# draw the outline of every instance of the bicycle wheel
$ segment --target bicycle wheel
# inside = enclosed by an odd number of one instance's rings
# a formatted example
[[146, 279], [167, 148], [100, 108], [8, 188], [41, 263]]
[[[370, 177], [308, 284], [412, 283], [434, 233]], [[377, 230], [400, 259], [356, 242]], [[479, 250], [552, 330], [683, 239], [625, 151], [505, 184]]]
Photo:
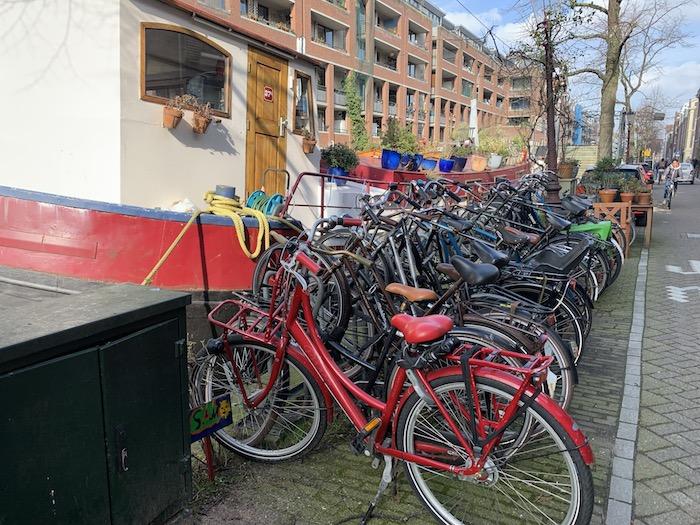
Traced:
[[[493, 450], [484, 470], [475, 478], [463, 480], [449, 473], [407, 462], [405, 466], [407, 477], [418, 497], [438, 521], [443, 524], [548, 523], [572, 525], [588, 524], [593, 510], [593, 485], [590, 471], [572, 440], [557, 420], [556, 414], [550, 413], [539, 402], [534, 402], [511, 424], [509, 433], [516, 439], [508, 439], [508, 434]], [[424, 443], [445, 447], [449, 452], [439, 459], [447, 463], [465, 464], [468, 455], [459, 445], [440, 412], [422, 399], [414, 392], [402, 408], [397, 422], [397, 445], [400, 450], [413, 454]], [[467, 424], [460, 415], [469, 413], [464, 404], [464, 382], [461, 375], [451, 375], [432, 381], [431, 386], [468, 440]], [[507, 385], [494, 380], [476, 376], [476, 387], [482, 412], [498, 415], [503, 406], [513, 399], [515, 390]], [[528, 425], [541, 429], [535, 438], [519, 439]]]
[[325, 400], [316, 381], [302, 364], [288, 354], [284, 358], [284, 363], [275, 383], [263, 402], [255, 408], [246, 407], [242, 395], [242, 390], [250, 400], [261, 394], [269, 382], [276, 352], [274, 348], [258, 343], [244, 341], [231, 344], [236, 370], [232, 366], [225, 353], [208, 355], [196, 371], [195, 383], [200, 399], [206, 402], [224, 393], [230, 393], [233, 423], [213, 435], [221, 444], [237, 453], [252, 459], [271, 462], [298, 458], [313, 448], [320, 440], [326, 429], [326, 411]]
[[[329, 270], [332, 264], [328, 257], [318, 255], [318, 261], [323, 269], [317, 277], [309, 280], [309, 293], [314, 311], [316, 315], [315, 321], [319, 330], [320, 335], [325, 339], [332, 339], [339, 338], [347, 327], [351, 311], [348, 287], [345, 277], [340, 269]], [[258, 299], [263, 301], [268, 300], [271, 292], [270, 280], [280, 267], [280, 260], [284, 252], [284, 246], [276, 243], [261, 255], [257, 262], [253, 277], [253, 293]]]

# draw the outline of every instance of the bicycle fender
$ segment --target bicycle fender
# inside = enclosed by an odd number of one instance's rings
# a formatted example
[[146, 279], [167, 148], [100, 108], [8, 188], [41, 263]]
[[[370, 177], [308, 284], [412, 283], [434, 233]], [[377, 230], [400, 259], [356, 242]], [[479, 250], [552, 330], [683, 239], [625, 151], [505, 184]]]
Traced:
[[[595, 458], [587, 438], [570, 415], [545, 393], [541, 392], [534, 398], [534, 403], [540, 404], [544, 409], [553, 415], [556, 420], [560, 423], [573, 442], [575, 446], [580, 452], [586, 465], [594, 464]], [[501, 371], [483, 368], [479, 368], [475, 372], [476, 377], [481, 377], [501, 382], [517, 390], [521, 384], [520, 378]], [[461, 375], [462, 373], [459, 366], [451, 366], [432, 371], [427, 374], [427, 380], [431, 382], [440, 378], [452, 375]], [[403, 394], [396, 408], [396, 415], [400, 414], [405, 403], [414, 390], [411, 385]], [[534, 395], [534, 388], [530, 385], [525, 392], [528, 396]], [[396, 443], [396, 427], [393, 431], [394, 446]]]

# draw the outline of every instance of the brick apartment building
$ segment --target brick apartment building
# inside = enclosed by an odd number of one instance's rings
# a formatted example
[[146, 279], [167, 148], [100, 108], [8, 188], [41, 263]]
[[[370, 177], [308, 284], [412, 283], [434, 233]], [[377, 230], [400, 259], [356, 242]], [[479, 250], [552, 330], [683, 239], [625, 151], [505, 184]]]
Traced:
[[[172, 3], [203, 9], [215, 21], [277, 47], [286, 48], [318, 64], [314, 92], [320, 145], [348, 141], [350, 127], [342, 81], [350, 70], [356, 73], [364, 103], [364, 114], [369, 134], [376, 138], [390, 116], [411, 126], [419, 137], [431, 142], [450, 140], [451, 130], [459, 123], [469, 123], [472, 108], [476, 108], [478, 129], [494, 126], [509, 126], [513, 136], [517, 127], [530, 122], [535, 105], [533, 81], [529, 74], [514, 74], [469, 31], [448, 21], [443, 11], [425, 0], [369, 0], [365, 3], [355, 0], [176, 0]], [[541, 125], [532, 141], [542, 144], [543, 135]]]

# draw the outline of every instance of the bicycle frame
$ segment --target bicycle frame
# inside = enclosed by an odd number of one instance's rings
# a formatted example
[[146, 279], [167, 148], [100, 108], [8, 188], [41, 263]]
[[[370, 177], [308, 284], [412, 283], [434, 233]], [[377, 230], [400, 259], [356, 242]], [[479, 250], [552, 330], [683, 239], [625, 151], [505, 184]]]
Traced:
[[[593, 455], [582, 432], [576, 427], [571, 417], [552, 400], [540, 392], [539, 387], [551, 358], [501, 352], [509, 358], [529, 361], [520, 368], [486, 360], [490, 354], [488, 349], [479, 350], [469, 361], [468, 385], [473, 399], [478, 399], [475, 376], [491, 377], [516, 389], [513, 398], [499, 413], [500, 421], [493, 421], [483, 414], [479, 403], [468, 411], [475, 415], [469, 422], [476, 431], [475, 440], [481, 447], [478, 456], [458, 425], [430, 386], [432, 380], [450, 374], [462, 374], [459, 365], [429, 372], [413, 368], [414, 376], [442, 415], [456, 438], [456, 445], [464, 450], [469, 460], [462, 466], [443, 462], [420, 454], [448, 454], [446, 446], [425, 442], [416, 443], [417, 453], [409, 453], [396, 448], [396, 430], [395, 417], [414, 390], [413, 386], [405, 388], [407, 373], [404, 368], [399, 368], [385, 402], [372, 396], [350, 380], [332, 359], [313, 322], [305, 326], [300, 323], [299, 313], [303, 311], [304, 319], [314, 319], [309, 296], [297, 282], [285, 317], [270, 317], [263, 332], [252, 332], [249, 326], [238, 327], [240, 319], [251, 311], [264, 315], [264, 311], [234, 300], [224, 301], [209, 314], [210, 321], [224, 329], [223, 339], [225, 350], [234, 372], [235, 379], [242, 388], [242, 381], [226, 335], [231, 331], [274, 345], [276, 353], [269, 380], [265, 388], [252, 399], [245, 396], [245, 389], [241, 388], [244, 403], [252, 408], [262, 403], [272, 389], [282, 368], [285, 355], [296, 343], [302, 351], [294, 353], [319, 381], [319, 385], [333, 396], [359, 433], [371, 426], [359, 407], [357, 401], [379, 413], [379, 425], [375, 432], [372, 446], [373, 452], [466, 477], [477, 475], [483, 468], [492, 450], [499, 443], [504, 431], [520, 413], [519, 402], [526, 393], [536, 403], [541, 403], [563, 423], [586, 462], [590, 464], [593, 460]], [[215, 315], [222, 306], [231, 302], [242, 308], [227, 324], [215, 319]], [[511, 375], [514, 371], [522, 375], [524, 379]], [[395, 434], [389, 436], [390, 427]]]

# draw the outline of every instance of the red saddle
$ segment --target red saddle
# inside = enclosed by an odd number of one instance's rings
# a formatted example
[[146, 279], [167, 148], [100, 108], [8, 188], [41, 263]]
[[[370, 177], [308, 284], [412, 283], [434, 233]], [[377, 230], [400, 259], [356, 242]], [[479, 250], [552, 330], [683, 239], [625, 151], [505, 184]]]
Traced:
[[442, 337], [453, 328], [454, 324], [451, 318], [443, 315], [430, 315], [422, 317], [416, 317], [403, 313], [393, 315], [391, 322], [392, 326], [403, 333], [405, 340], [410, 344], [419, 344], [434, 341]]

